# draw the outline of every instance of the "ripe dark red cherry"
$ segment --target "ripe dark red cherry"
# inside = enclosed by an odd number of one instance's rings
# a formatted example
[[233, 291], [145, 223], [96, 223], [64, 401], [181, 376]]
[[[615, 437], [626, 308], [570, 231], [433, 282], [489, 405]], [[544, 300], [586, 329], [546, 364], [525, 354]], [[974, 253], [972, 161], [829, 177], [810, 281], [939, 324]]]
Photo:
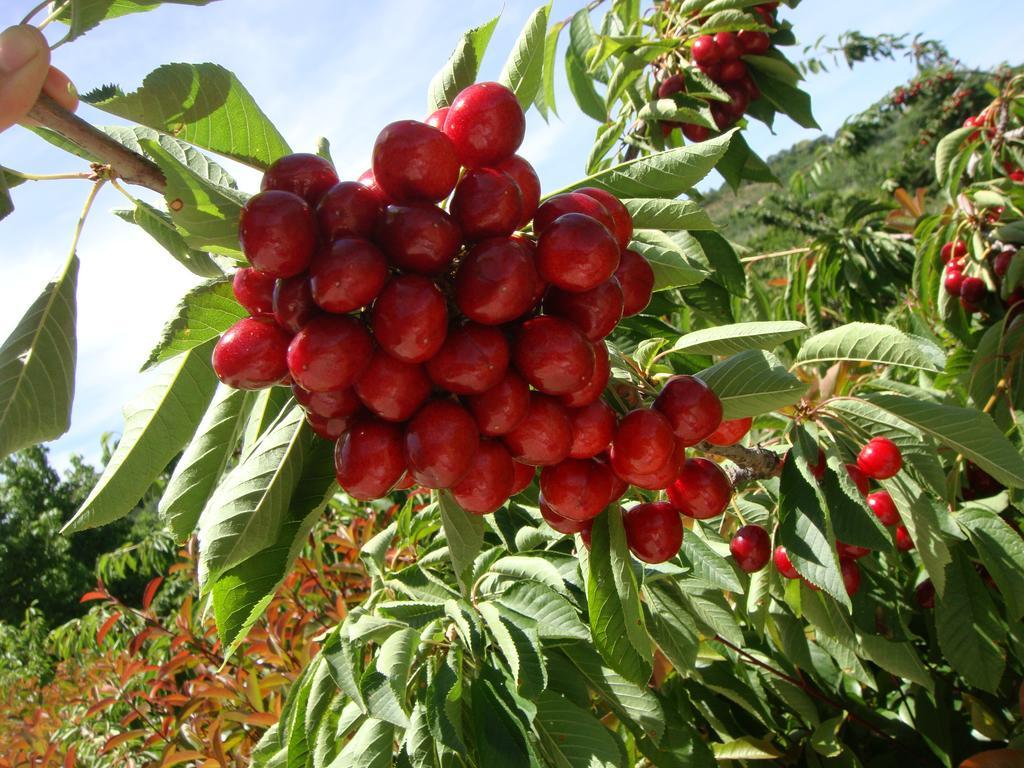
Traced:
[[784, 546], [780, 545], [774, 549], [773, 560], [776, 568], [782, 576], [788, 579], [796, 579], [801, 577], [794, 567]]
[[292, 340], [287, 353], [288, 367], [295, 382], [311, 392], [322, 392], [351, 386], [370, 360], [373, 348], [369, 335], [362, 324], [352, 317], [322, 314], [312, 319]]
[[667, 461], [654, 472], [643, 474], [638, 473], [634, 474], [616, 471], [616, 476], [631, 485], [648, 490], [665, 490], [677, 479], [685, 459], [685, 449], [679, 442], [675, 440], [675, 449]]
[[911, 537], [907, 528], [903, 525], [899, 525], [896, 529], [895, 534], [895, 541], [897, 549], [902, 552], [910, 551], [914, 549], [915, 545]]
[[297, 333], [320, 311], [313, 299], [308, 275], [304, 273], [291, 277], [278, 280], [274, 289], [272, 299], [273, 314], [276, 322], [292, 334]]
[[247, 201], [240, 214], [239, 233], [241, 247], [249, 263], [256, 269], [276, 277], [290, 277], [306, 270], [317, 243], [317, 227], [313, 212], [303, 199], [289, 192], [271, 190], [256, 194]]
[[623, 302], [623, 293], [617, 279], [613, 276], [589, 291], [579, 292], [569, 292], [553, 286], [544, 298], [544, 310], [546, 314], [561, 317], [571, 322], [582, 331], [588, 340], [596, 342], [608, 336], [617, 325], [622, 316]]
[[850, 560], [858, 559], [870, 554], [871, 550], [868, 548], [849, 544], [836, 540], [836, 546], [837, 554], [842, 558], [852, 559]]
[[434, 400], [423, 406], [407, 424], [404, 441], [406, 461], [410, 472], [419, 484], [427, 488], [449, 488], [460, 480], [467, 473], [479, 445], [479, 436], [474, 420], [464, 408], [449, 400]]
[[552, 509], [541, 494], [538, 500], [539, 509], [543, 518], [551, 528], [562, 534], [569, 535], [579, 533], [591, 525], [591, 520], [585, 520], [579, 521], [566, 518], [560, 515]]
[[279, 190], [289, 192], [303, 198], [310, 206], [315, 206], [329, 189], [339, 182], [337, 173], [330, 163], [317, 155], [306, 153], [296, 153], [281, 157], [268, 168], [262, 179], [261, 190]]
[[623, 293], [624, 302], [623, 311], [623, 317], [629, 317], [637, 314], [647, 307], [650, 300], [655, 280], [654, 272], [649, 263], [641, 254], [631, 250], [622, 250], [620, 254], [620, 262], [615, 274]]
[[608, 466], [593, 459], [575, 459], [569, 458], [557, 464], [544, 467], [540, 474], [540, 489], [548, 505], [559, 515], [577, 521], [584, 521], [594, 518], [605, 509], [612, 491], [612, 474]]
[[633, 224], [631, 215], [619, 198], [603, 189], [592, 187], [585, 187], [576, 191], [580, 193], [591, 197], [600, 203], [607, 211], [612, 219], [613, 227], [612, 232], [621, 248], [626, 248], [632, 239], [633, 229]]
[[357, 179], [357, 183], [373, 191], [380, 199], [383, 204], [388, 204], [394, 202], [388, 194], [378, 184], [374, 175], [372, 169], [366, 169]]
[[857, 459], [857, 465], [866, 476], [876, 479], [888, 479], [898, 473], [902, 466], [902, 457], [899, 449], [895, 443], [884, 437], [874, 437], [861, 449]]
[[586, 406], [570, 409], [568, 413], [572, 425], [573, 439], [569, 456], [578, 459], [595, 457], [606, 450], [614, 437], [616, 422], [615, 412], [603, 401], [598, 400]]
[[[819, 446], [816, 464], [812, 465], [808, 462], [808, 467], [815, 478], [819, 481], [823, 478], [827, 467], [827, 458], [825, 452]], [[856, 485], [857, 481], [851, 473], [851, 479], [853, 479]]]
[[238, 321], [222, 334], [215, 347], [212, 356], [213, 369], [220, 380], [226, 384], [237, 389], [261, 389], [279, 383], [288, 373], [286, 355], [291, 338], [284, 330], [269, 320], [253, 318], [245, 318]]
[[582, 214], [598, 221], [614, 236], [615, 222], [607, 208], [597, 199], [580, 191], [574, 191], [553, 196], [547, 200], [537, 209], [533, 222], [534, 234], [539, 236], [555, 221], [562, 216], [571, 213]]
[[733, 445], [740, 441], [750, 430], [752, 423], [752, 417], [722, 421], [718, 428], [710, 435], [705, 439], [713, 445], [724, 446]]
[[513, 178], [502, 171], [490, 168], [468, 170], [457, 185], [450, 206], [451, 213], [467, 241], [478, 241], [489, 237], [506, 236], [514, 232], [523, 216], [523, 205], [522, 194]]
[[585, 526], [579, 533], [579, 534], [584, 545], [588, 551], [591, 549], [591, 544], [592, 526], [593, 520], [589, 521], [586, 521]]
[[645, 408], [639, 408], [625, 415], [616, 429], [609, 454], [612, 467], [617, 474], [625, 479], [632, 475], [643, 475], [655, 472], [672, 458], [676, 445], [671, 426], [666, 418], [657, 411]]
[[481, 394], [500, 383], [508, 368], [510, 356], [509, 346], [502, 331], [494, 327], [470, 322], [450, 330], [439, 352], [425, 364], [427, 373], [434, 384], [456, 394]]
[[485, 439], [480, 441], [479, 445], [464, 476], [451, 489], [455, 501], [465, 510], [473, 514], [483, 515], [492, 513], [501, 507], [510, 496], [515, 479], [512, 459], [504, 445], [499, 441]]
[[234, 274], [232, 281], [232, 288], [236, 299], [252, 316], [269, 315], [273, 313], [272, 297], [276, 279], [273, 275], [263, 273], [251, 268], [240, 268]]
[[342, 237], [356, 237], [369, 238], [373, 236], [383, 207], [381, 197], [370, 188], [358, 182], [346, 181], [334, 185], [322, 197], [316, 209], [317, 217], [322, 235], [329, 241]]
[[962, 287], [965, 277], [961, 271], [954, 269], [951, 266], [946, 269], [943, 281], [943, 286], [946, 291], [952, 295], [957, 296], [961, 296]]
[[870, 481], [857, 464], [845, 464], [846, 468], [850, 478], [854, 483], [861, 495], [866, 497], [870, 489]]
[[701, 379], [687, 375], [677, 375], [668, 380], [654, 402], [654, 407], [664, 414], [673, 428], [676, 438], [687, 447], [695, 445], [708, 437], [718, 428], [722, 420], [722, 404], [718, 397]]
[[967, 245], [965, 241], [961, 239], [957, 239], [951, 246], [951, 257], [958, 259], [963, 258], [967, 253]]
[[934, 609], [936, 597], [936, 591], [933, 583], [930, 579], [926, 579], [915, 587], [915, 599], [920, 607], [927, 610]]
[[743, 116], [749, 104], [749, 99], [744, 88], [738, 85], [728, 85], [723, 88], [730, 98], [730, 99], [725, 105], [732, 119], [737, 120]]
[[475, 245], [463, 260], [455, 279], [455, 301], [462, 313], [475, 322], [490, 325], [506, 323], [521, 316], [533, 306], [535, 293], [540, 282], [530, 248], [516, 238], [494, 238]]
[[509, 175], [515, 182], [521, 194], [522, 208], [522, 215], [516, 227], [520, 228], [532, 220], [538, 207], [541, 191], [540, 182], [535, 170], [529, 162], [516, 154], [495, 165], [496, 169]]
[[960, 289], [960, 296], [966, 301], [973, 304], [979, 304], [985, 297], [988, 291], [987, 287], [984, 281], [980, 277], [963, 277]]
[[400, 360], [411, 363], [424, 362], [434, 356], [440, 350], [446, 336], [448, 315], [444, 296], [435, 284], [428, 278], [416, 275], [400, 275], [395, 277], [384, 287], [373, 306], [371, 318], [371, 327], [378, 344], [388, 353]]
[[743, 52], [736, 34], [732, 32], [719, 32], [714, 35], [714, 41], [720, 53], [722, 61], [726, 62], [737, 59], [741, 56]]
[[529, 408], [530, 390], [525, 381], [514, 371], [508, 369], [497, 384], [482, 393], [465, 397], [464, 404], [473, 415], [481, 434], [488, 436], [498, 436], [506, 434], [516, 427], [525, 417]]
[[514, 93], [503, 85], [493, 82], [483, 82], [471, 85], [458, 94], [450, 106], [443, 129], [454, 145], [461, 164], [468, 168], [493, 166], [513, 155], [522, 143], [525, 133], [525, 116]]
[[524, 491], [531, 483], [536, 473], [536, 468], [532, 466], [513, 460], [513, 469], [514, 479], [512, 489], [509, 495], [514, 496]]
[[996, 256], [993, 261], [993, 272], [1000, 278], [1005, 277], [1008, 271], [1014, 255], [1016, 251], [1010, 250], [1001, 250]]
[[860, 589], [861, 576], [860, 569], [852, 559], [840, 558], [840, 569], [845, 589], [848, 595], [852, 598]]
[[430, 114], [424, 121], [427, 124], [440, 130], [443, 130], [445, 120], [449, 111], [449, 107], [441, 107]]
[[437, 202], [447, 197], [455, 187], [459, 172], [459, 164], [452, 142], [439, 130], [422, 122], [407, 120], [390, 123], [378, 135], [372, 151], [372, 168], [375, 181], [391, 199], [401, 202], [420, 201]]
[[742, 50], [743, 54], [758, 55], [763, 55], [769, 50], [771, 43], [770, 39], [767, 33], [759, 31], [747, 30], [741, 30], [737, 35], [738, 42]]
[[684, 90], [685, 86], [685, 77], [680, 71], [664, 79], [658, 84], [657, 93], [659, 99], [671, 98], [675, 94]]
[[337, 443], [335, 449], [335, 464], [338, 483], [350, 496], [362, 500], [370, 500], [382, 497], [399, 482], [406, 470], [401, 426], [376, 419], [365, 418], [355, 423]]
[[595, 369], [595, 354], [593, 348], [580, 331], [568, 321], [553, 316], [540, 316], [526, 321], [519, 328], [513, 344], [513, 359], [517, 369], [531, 385], [547, 394], [560, 395], [576, 392], [584, 387], [593, 377]]
[[683, 536], [683, 527], [678, 513], [668, 502], [649, 502], [636, 505], [623, 513], [622, 520], [627, 543], [633, 555], [644, 562], [655, 564], [667, 561], [677, 554], [681, 545]]
[[313, 300], [324, 310], [334, 313], [344, 314], [368, 305], [381, 292], [389, 276], [386, 256], [369, 240], [354, 237], [335, 240], [317, 253], [310, 265], [310, 284]]
[[353, 389], [347, 388], [317, 393], [307, 391], [296, 384], [292, 384], [291, 389], [296, 400], [306, 411], [326, 419], [336, 419], [350, 416], [360, 409], [360, 402]]
[[771, 557], [771, 542], [770, 537], [763, 527], [755, 524], [747, 524], [738, 529], [730, 541], [730, 551], [741, 570], [747, 573], [754, 573], [765, 567]]
[[413, 203], [405, 205], [388, 205], [384, 211], [377, 228], [376, 241], [393, 265], [404, 270], [432, 276], [445, 272], [457, 254], [463, 238], [457, 225], [448, 213], [429, 203]]
[[698, 519], [706, 519], [714, 517], [722, 513], [728, 505], [732, 494], [732, 489], [729, 479], [719, 465], [712, 461], [702, 458], [692, 458], [685, 460], [677, 478], [668, 489], [668, 495], [671, 502], [681, 514]]
[[556, 399], [538, 392], [531, 392], [526, 416], [511, 431], [504, 435], [503, 440], [515, 460], [534, 466], [545, 466], [555, 464], [567, 458], [572, 442], [572, 429], [570, 420], [565, 408]]
[[717, 45], [713, 36], [709, 35], [702, 35], [695, 40], [692, 47], [692, 59], [699, 65], [708, 65], [716, 63], [721, 60], [721, 52]]
[[343, 417], [327, 418], [314, 413], [308, 412], [306, 415], [306, 419], [315, 434], [328, 441], [334, 442], [341, 438], [349, 429], [353, 421], [352, 417]]
[[619, 265], [620, 258], [618, 245], [607, 228], [589, 216], [570, 212], [558, 218], [543, 231], [538, 242], [536, 255], [538, 272], [545, 281], [565, 290], [580, 292], [592, 289], [612, 276]]
[[710, 129], [703, 125], [685, 123], [682, 127], [682, 131], [685, 137], [690, 141], [694, 143], [702, 142], [708, 139], [710, 135]]
[[387, 421], [404, 421], [410, 418], [426, 400], [431, 393], [432, 387], [423, 365], [403, 362], [378, 349], [373, 354], [367, 366], [356, 380], [353, 388], [360, 401], [373, 413]]
[[721, 66], [720, 78], [723, 83], [741, 83], [748, 75], [746, 65], [741, 61], [727, 61]]
[[900, 518], [898, 510], [889, 492], [884, 490], [880, 490], [870, 494], [867, 497], [867, 504], [882, 524], [890, 527], [896, 525], [900, 522]]

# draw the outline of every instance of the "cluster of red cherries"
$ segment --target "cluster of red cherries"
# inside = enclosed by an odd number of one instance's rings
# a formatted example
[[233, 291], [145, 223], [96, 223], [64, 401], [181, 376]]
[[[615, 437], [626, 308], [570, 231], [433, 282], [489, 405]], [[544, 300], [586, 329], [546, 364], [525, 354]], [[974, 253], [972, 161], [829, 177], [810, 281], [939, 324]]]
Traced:
[[[712, 102], [710, 108], [713, 119], [719, 131], [725, 131], [743, 117], [751, 102], [761, 98], [761, 93], [741, 59], [745, 55], [765, 55], [771, 47], [771, 39], [766, 31], [742, 30], [736, 33], [725, 31], [698, 37], [691, 47], [691, 57], [696, 68], [724, 90], [729, 97], [727, 102]], [[711, 134], [712, 130], [703, 125], [663, 120], [661, 127], [665, 136], [678, 127], [690, 142], [704, 142]], [[684, 92], [686, 81], [684, 74], [678, 71], [660, 81], [657, 93], [660, 99], [672, 98], [675, 94]], [[758, 14], [767, 26], [776, 27], [777, 1], [752, 7], [752, 12]]]
[[[991, 293], [984, 279], [978, 276], [965, 274], [969, 261], [967, 244], [962, 238], [944, 243], [940, 250], [940, 255], [945, 267], [943, 277], [943, 287], [946, 292], [959, 298], [959, 302], [966, 313], [973, 314], [980, 311]], [[1016, 249], [1009, 247], [995, 249], [991, 255], [991, 270], [997, 283], [1002, 281], [1006, 276], [1011, 262], [1016, 254]], [[1006, 303], [1007, 307], [1024, 301], [1024, 285], [1018, 285]]]

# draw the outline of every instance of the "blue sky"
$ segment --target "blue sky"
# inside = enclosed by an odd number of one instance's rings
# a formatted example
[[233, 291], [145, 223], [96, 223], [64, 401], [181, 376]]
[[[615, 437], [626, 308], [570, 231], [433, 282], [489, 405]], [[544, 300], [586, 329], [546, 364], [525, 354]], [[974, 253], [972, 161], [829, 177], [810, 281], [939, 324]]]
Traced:
[[[446, 60], [461, 31], [503, 13], [481, 71], [482, 79], [495, 79], [514, 40], [538, 0], [389, 0], [367, 3], [332, 0], [223, 0], [205, 8], [171, 6], [110, 22], [56, 51], [55, 60], [84, 91], [111, 82], [133, 90], [147, 73], [163, 63], [215, 61], [234, 71], [296, 150], [311, 150], [318, 135], [328, 136], [342, 178], [354, 178], [366, 168], [375, 133], [389, 121], [424, 116], [428, 81]], [[59, 465], [74, 451], [95, 459], [101, 433], [121, 431], [121, 406], [146, 386], [138, 370], [180, 296], [192, 285], [195, 279], [138, 229], [108, 214], [127, 202], [109, 187], [101, 193], [80, 244], [79, 351], [76, 400], [71, 431], [51, 446]], [[904, 0], [898, 4], [888, 0], [806, 0], [795, 10], [783, 9], [784, 17], [793, 21], [802, 44], [845, 31], [922, 33], [945, 42], [956, 56], [971, 66], [988, 66], [1007, 60], [1019, 63], [1019, 25], [993, 26], [991, 18], [1020, 18], [1020, 0]], [[89, 188], [83, 181], [30, 183], [15, 190], [16, 212], [0, 225], [0, 338], [5, 337], [37, 293], [64, 262], [77, 216]], [[535, 111], [528, 116], [528, 136], [520, 152], [536, 166], [546, 189], [557, 188], [581, 176], [596, 125], [576, 109], [563, 79], [559, 76], [559, 116], [547, 127]], [[851, 72], [842, 67], [810, 78], [805, 87], [811, 94], [817, 119], [827, 133], [913, 73], [911, 64], [904, 61], [863, 64]], [[21, 128], [0, 134], [0, 163], [30, 173], [51, 173], [81, 170], [80, 164]], [[758, 124], [747, 136], [752, 146], [765, 156], [817, 134], [781, 119], [774, 134]], [[0, 8], [0, 29], [16, 22], [36, 0], [7, 0]], [[245, 189], [259, 186], [256, 172], [225, 162]], [[582, 4], [582, 0], [554, 0], [553, 19], [565, 18]], [[80, 114], [99, 125], [116, 121], [85, 106]]]

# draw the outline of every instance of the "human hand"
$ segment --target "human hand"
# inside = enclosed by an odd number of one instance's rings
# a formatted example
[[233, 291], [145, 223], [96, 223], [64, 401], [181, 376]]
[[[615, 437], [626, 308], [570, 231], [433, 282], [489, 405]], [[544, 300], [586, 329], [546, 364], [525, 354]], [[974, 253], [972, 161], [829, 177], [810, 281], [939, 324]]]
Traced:
[[0, 132], [19, 122], [24, 122], [27, 114], [38, 98], [40, 91], [44, 91], [66, 109], [74, 111], [78, 103], [77, 93], [67, 76], [55, 67], [50, 66], [50, 50], [44, 35], [35, 27], [28, 24], [9, 27], [0, 34]]

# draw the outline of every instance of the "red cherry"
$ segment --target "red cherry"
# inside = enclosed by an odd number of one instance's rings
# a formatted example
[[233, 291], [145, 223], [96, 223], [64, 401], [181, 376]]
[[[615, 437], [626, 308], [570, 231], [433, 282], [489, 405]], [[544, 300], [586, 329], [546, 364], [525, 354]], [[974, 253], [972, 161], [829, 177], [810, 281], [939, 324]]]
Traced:
[[272, 298], [276, 278], [272, 275], [267, 274], [251, 268], [240, 268], [234, 274], [232, 281], [232, 287], [235, 298], [252, 316], [269, 315], [273, 313]]
[[614, 437], [616, 425], [616, 414], [606, 403], [599, 400], [586, 406], [570, 409], [568, 413], [572, 427], [573, 439], [569, 456], [576, 459], [589, 458], [596, 456], [606, 450]]
[[309, 391], [320, 392], [351, 386], [370, 360], [373, 350], [372, 342], [363, 325], [352, 316], [320, 315], [311, 319], [292, 340], [287, 353], [288, 367], [295, 382]]
[[319, 309], [315, 303], [311, 290], [309, 277], [306, 273], [278, 280], [274, 289], [272, 299], [273, 314], [276, 322], [292, 334], [298, 333], [311, 319], [319, 313]]
[[941, 246], [940, 253], [941, 259], [944, 264], [950, 262], [952, 258], [952, 253], [954, 245], [953, 242], [946, 242]]
[[490, 325], [503, 324], [521, 316], [533, 306], [535, 293], [540, 282], [530, 247], [515, 238], [494, 238], [475, 245], [463, 260], [455, 279], [455, 301], [461, 312], [475, 322]]
[[604, 338], [612, 332], [622, 317], [623, 293], [617, 279], [613, 276], [593, 289], [582, 292], [570, 292], [554, 287], [549, 290], [544, 300], [544, 310], [546, 314], [559, 317], [568, 320], [581, 330], [588, 340], [596, 342]]
[[895, 538], [896, 546], [899, 551], [904, 552], [910, 551], [914, 549], [915, 545], [907, 529], [903, 524], [896, 527]]
[[[746, 65], [741, 61], [736, 60], [726, 62], [722, 65], [720, 73], [720, 80], [724, 83], [741, 83], [748, 75]], [[732, 117], [737, 117], [734, 113]]]
[[943, 286], [947, 293], [956, 296], [961, 296], [962, 286], [965, 279], [963, 273], [959, 270], [957, 270], [947, 267], [943, 282]]
[[930, 579], [926, 579], [915, 587], [915, 600], [921, 608], [928, 610], [935, 609], [936, 591], [933, 583]]
[[393, 357], [381, 350], [376, 350], [365, 369], [355, 381], [354, 392], [367, 409], [381, 418], [390, 421], [405, 421], [414, 414], [430, 395], [432, 387], [423, 365], [404, 362]]
[[762, 94], [755, 82], [748, 76], [740, 84], [748, 98], [748, 101], [752, 102], [761, 98]]
[[752, 417], [722, 421], [717, 429], [710, 435], [706, 439], [710, 444], [720, 446], [726, 446], [733, 445], [740, 441], [750, 430], [752, 423]]
[[537, 392], [531, 392], [527, 414], [512, 430], [503, 436], [503, 440], [516, 461], [534, 466], [544, 466], [556, 464], [568, 457], [572, 442], [572, 429], [570, 420], [565, 408], [556, 399]]
[[574, 191], [553, 196], [544, 202], [536, 211], [533, 224], [534, 234], [539, 236], [561, 216], [572, 213], [585, 215], [601, 223], [614, 237], [615, 227], [615, 222], [609, 210], [596, 198], [581, 191]]
[[[808, 461], [808, 467], [815, 478], [819, 481], [823, 478], [827, 467], [827, 460], [825, 452], [819, 447], [817, 459], [817, 463], [812, 466]], [[851, 472], [851, 478], [859, 486], [857, 479], [856, 479]]]
[[676, 73], [659, 82], [657, 90], [657, 94], [660, 99], [670, 98], [675, 94], [684, 90], [685, 86], [685, 76], [681, 73]]
[[401, 428], [397, 425], [371, 418], [358, 420], [337, 443], [335, 450], [335, 464], [338, 483], [350, 496], [362, 500], [370, 500], [382, 497], [399, 482], [406, 470]]
[[774, 549], [773, 560], [776, 568], [782, 576], [788, 579], [796, 579], [801, 577], [794, 567], [784, 546], [780, 545]]
[[763, 527], [755, 524], [747, 524], [738, 529], [730, 541], [730, 551], [741, 570], [747, 573], [753, 573], [761, 570], [767, 565], [772, 553], [770, 536]]
[[348, 431], [351, 426], [353, 421], [352, 417], [347, 416], [330, 418], [321, 416], [307, 411], [306, 418], [315, 434], [324, 439], [333, 442], [337, 441]]
[[975, 277], [964, 277], [961, 284], [959, 295], [966, 301], [972, 304], [978, 304], [983, 301], [988, 291], [985, 283], [981, 278]]
[[664, 414], [673, 428], [676, 437], [687, 447], [695, 445], [708, 437], [718, 428], [722, 420], [722, 407], [721, 402], [712, 390], [701, 380], [693, 376], [679, 375], [669, 379], [654, 402], [654, 407]]
[[459, 165], [453, 144], [446, 135], [436, 128], [417, 121], [407, 120], [390, 123], [382, 130], [375, 141], [372, 154], [373, 173], [376, 182], [390, 198], [400, 202], [417, 201], [436, 202], [448, 197], [455, 185], [459, 175]]
[[962, 239], [958, 239], [952, 243], [952, 258], [961, 258], [966, 256], [968, 250], [966, 242]]
[[702, 35], [695, 40], [691, 49], [693, 61], [699, 65], [710, 65], [718, 62], [721, 58], [721, 52], [712, 35]]
[[513, 460], [513, 469], [514, 479], [512, 488], [509, 495], [514, 496], [524, 491], [531, 483], [536, 473], [536, 468], [532, 466]]
[[462, 237], [460, 230], [449, 214], [434, 205], [426, 203], [413, 203], [406, 205], [390, 205], [386, 207], [378, 225], [376, 237], [377, 242], [392, 264], [404, 270], [432, 276], [444, 273], [456, 256], [461, 245]]
[[360, 408], [360, 402], [353, 389], [347, 388], [316, 393], [304, 389], [296, 384], [292, 384], [291, 389], [297, 402], [308, 412], [326, 419], [338, 419], [353, 415]]
[[441, 107], [430, 114], [424, 121], [427, 124], [440, 130], [443, 130], [445, 120], [449, 111], [449, 107]]
[[[625, 494], [629, 488], [629, 484], [620, 478], [612, 471], [611, 471], [612, 483], [611, 493], [608, 502], [609, 505], [619, 501]], [[607, 452], [594, 457], [596, 461], [603, 463], [611, 470]]]
[[508, 368], [510, 355], [509, 346], [503, 333], [498, 328], [472, 323], [451, 329], [437, 354], [426, 363], [427, 373], [434, 384], [456, 394], [481, 394], [500, 383]]
[[848, 595], [852, 597], [859, 591], [861, 579], [860, 569], [852, 559], [840, 558], [840, 568], [844, 586]]
[[578, 521], [563, 517], [553, 510], [541, 494], [538, 500], [539, 509], [543, 518], [551, 528], [562, 534], [569, 535], [580, 532], [591, 525], [591, 520], [586, 520]]
[[541, 316], [525, 321], [519, 328], [513, 344], [513, 359], [517, 369], [531, 385], [547, 394], [560, 395], [576, 392], [584, 387], [593, 377], [595, 369], [595, 354], [593, 348], [584, 336], [572, 323], [556, 317]]
[[591, 197], [600, 203], [608, 212], [612, 220], [613, 225], [612, 232], [621, 248], [627, 248], [632, 238], [633, 230], [632, 218], [628, 210], [618, 197], [603, 189], [592, 187], [585, 187], [576, 191], [579, 193]]
[[685, 459], [678, 477], [668, 489], [668, 495], [671, 502], [681, 514], [698, 519], [709, 519], [722, 513], [728, 505], [732, 495], [732, 486], [727, 476], [720, 466], [714, 462], [703, 458]]
[[682, 131], [685, 137], [690, 141], [696, 143], [702, 142], [708, 139], [710, 135], [710, 129], [702, 125], [686, 123], [682, 125]]
[[481, 433], [488, 436], [497, 436], [506, 434], [516, 427], [526, 416], [529, 408], [530, 390], [525, 381], [513, 371], [508, 370], [495, 385], [483, 392], [464, 398], [464, 403], [474, 417]]
[[566, 407], [581, 407], [589, 404], [597, 400], [605, 390], [610, 376], [610, 368], [607, 347], [602, 340], [591, 345], [595, 354], [595, 361], [594, 374], [583, 388], [574, 392], [561, 396], [560, 400]]
[[469, 413], [459, 405], [449, 400], [435, 400], [424, 405], [407, 424], [404, 439], [406, 461], [410, 472], [419, 484], [427, 488], [450, 488], [466, 474], [478, 449], [479, 438], [475, 423]]
[[971, 315], [980, 311], [980, 306], [977, 304], [966, 299], [967, 298], [960, 297], [959, 302], [962, 308], [967, 315]]
[[619, 265], [619, 247], [607, 228], [588, 216], [576, 213], [569, 213], [558, 218], [543, 231], [538, 242], [536, 255], [538, 272], [545, 281], [566, 290], [580, 292], [592, 289], [612, 276]]
[[579, 534], [584, 545], [588, 551], [591, 549], [591, 543], [592, 525], [593, 521], [586, 521], [585, 526], [579, 533]]
[[676, 448], [675, 439], [669, 422], [660, 412], [651, 409], [642, 408], [631, 411], [622, 418], [615, 432], [610, 451], [611, 466], [618, 475], [626, 479], [631, 475], [640, 475], [654, 473], [672, 458]]
[[867, 497], [867, 504], [884, 526], [892, 526], [897, 525], [900, 521], [898, 510], [889, 492], [884, 490], [880, 490], [870, 494]]
[[356, 237], [369, 238], [373, 236], [382, 210], [382, 198], [371, 189], [358, 182], [346, 181], [335, 185], [326, 192], [318, 204], [316, 211], [321, 232], [327, 240], [333, 240], [343, 237]]
[[608, 466], [593, 459], [575, 459], [569, 458], [557, 464], [544, 467], [540, 474], [540, 489], [548, 505], [559, 515], [577, 521], [584, 521], [594, 518], [605, 509], [612, 491], [612, 474]]
[[718, 61], [713, 63], [699, 64], [697, 69], [714, 82], [719, 82], [721, 70], [721, 65]]
[[681, 545], [683, 536], [683, 527], [678, 513], [668, 502], [649, 502], [636, 505], [623, 513], [622, 520], [628, 545], [633, 555], [644, 562], [655, 564], [667, 561], [677, 554]]
[[538, 207], [541, 191], [540, 182], [535, 170], [529, 162], [516, 154], [493, 166], [498, 170], [508, 174], [515, 182], [521, 194], [522, 206], [522, 214], [516, 228], [520, 228], [524, 226], [532, 219]]
[[732, 32], [719, 32], [714, 35], [714, 41], [720, 53], [722, 61], [727, 63], [732, 60], [738, 59], [743, 53], [741, 46], [736, 34]]
[[996, 276], [1001, 278], [1005, 276], [1008, 271], [1012, 260], [1016, 252], [1012, 250], [1001, 250], [996, 256], [993, 263], [993, 270]]
[[655, 280], [654, 272], [646, 258], [633, 250], [622, 250], [620, 254], [620, 262], [615, 274], [623, 293], [624, 302], [623, 311], [623, 317], [629, 317], [637, 314], [647, 307], [650, 300]]
[[719, 131], [725, 131], [734, 123], [736, 119], [729, 108], [721, 102], [715, 102], [711, 107], [712, 117]]
[[749, 99], [744, 88], [738, 85], [730, 85], [723, 88], [728, 95], [730, 99], [725, 105], [732, 119], [737, 120], [743, 116], [749, 104]]
[[515, 478], [512, 459], [504, 445], [499, 441], [485, 439], [480, 441], [464, 476], [451, 488], [454, 499], [467, 512], [480, 515], [492, 513], [501, 507], [510, 497]]
[[837, 554], [842, 558], [851, 559], [851, 560], [858, 559], [870, 554], [871, 550], [869, 548], [848, 544], [837, 540], [836, 545]]
[[665, 490], [678, 478], [682, 466], [685, 460], [685, 449], [679, 442], [675, 440], [675, 448], [673, 453], [663, 465], [653, 472], [644, 474], [633, 474], [616, 471], [616, 476], [631, 485], [648, 490]]
[[343, 314], [369, 305], [382, 290], [389, 276], [386, 256], [372, 243], [362, 238], [343, 238], [334, 241], [317, 253], [310, 265], [310, 284], [313, 300], [323, 309], [333, 313]]
[[461, 229], [466, 240], [477, 241], [490, 237], [510, 235], [517, 228], [523, 214], [522, 194], [513, 178], [502, 171], [490, 168], [468, 170], [457, 185], [450, 206], [451, 214]]
[[898, 473], [902, 466], [902, 457], [898, 446], [889, 439], [882, 437], [874, 437], [861, 450], [857, 459], [857, 465], [866, 476], [876, 479], [888, 479]]
[[409, 490], [415, 487], [415, 480], [407, 473], [405, 473], [393, 489], [394, 491]]
[[383, 204], [388, 204], [394, 202], [387, 193], [378, 184], [371, 168], [361, 174], [357, 179], [357, 183], [369, 189], [377, 195]]
[[857, 464], [848, 464], [845, 465], [850, 478], [853, 482], [862, 496], [866, 497], [870, 489], [870, 481], [868, 477], [860, 468]]
[[440, 350], [446, 336], [448, 315], [444, 296], [432, 280], [418, 275], [400, 275], [395, 277], [384, 287], [373, 306], [371, 317], [371, 327], [378, 344], [388, 353], [400, 360], [413, 363], [424, 362], [432, 357]]
[[771, 43], [769, 35], [765, 32], [749, 30], [743, 30], [737, 33], [738, 42], [744, 54], [757, 55], [763, 55], [769, 50]]
[[238, 321], [223, 333], [215, 346], [212, 356], [213, 369], [220, 380], [235, 389], [261, 389], [279, 383], [288, 373], [286, 358], [290, 336], [273, 322], [255, 318], [245, 318]]
[[272, 190], [256, 194], [247, 201], [240, 214], [239, 233], [241, 247], [249, 263], [256, 269], [275, 277], [287, 277], [303, 272], [308, 265], [317, 243], [317, 228], [313, 212], [303, 199], [289, 192]]
[[464, 167], [473, 168], [495, 165], [513, 155], [521, 144], [525, 135], [525, 116], [514, 93], [503, 85], [493, 82], [483, 82], [471, 85], [458, 94], [452, 103], [444, 125], [444, 131], [454, 144], [459, 160]]
[[276, 190], [289, 192], [303, 198], [310, 206], [315, 206], [329, 189], [338, 183], [338, 176], [332, 165], [326, 160], [314, 154], [304, 153], [298, 153], [284, 156], [272, 163], [262, 178], [261, 191]]

